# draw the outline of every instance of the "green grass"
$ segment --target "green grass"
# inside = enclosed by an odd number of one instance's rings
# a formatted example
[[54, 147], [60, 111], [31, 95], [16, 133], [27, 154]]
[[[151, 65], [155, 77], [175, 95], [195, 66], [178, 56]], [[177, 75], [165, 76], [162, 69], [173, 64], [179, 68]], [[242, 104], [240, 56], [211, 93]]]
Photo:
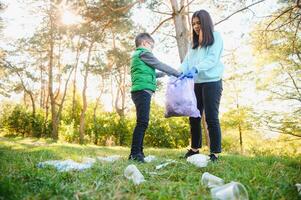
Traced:
[[[210, 191], [201, 185], [200, 180], [202, 173], [207, 171], [222, 178], [227, 182], [234, 181], [240, 182], [247, 188], [250, 198], [255, 200], [262, 199], [286, 199], [293, 200], [299, 198], [295, 184], [301, 182], [301, 155], [289, 156], [265, 155], [245, 156], [223, 153], [220, 158], [220, 163], [212, 164], [205, 168], [198, 168], [179, 158], [180, 155], [184, 154], [185, 150], [148, 148], [144, 151], [148, 154], [155, 155], [159, 160], [145, 164], [138, 164], [127, 160], [130, 148], [120, 147], [102, 147], [91, 145], [82, 146], [73, 144], [59, 143], [43, 140], [0, 137], [0, 199], [210, 199]], [[37, 164], [42, 161], [58, 159], [73, 159], [80, 162], [84, 157], [106, 156], [120, 154], [123, 159], [112, 164], [98, 162], [93, 167], [82, 172], [58, 172], [53, 167], [38, 168]], [[126, 166], [134, 163], [144, 176], [146, 181], [140, 185], [136, 186], [124, 177], [123, 173]], [[178, 162], [156, 171], [155, 166], [163, 162], [168, 158], [177, 160]], [[157, 175], [152, 175], [147, 172], [157, 172]]]

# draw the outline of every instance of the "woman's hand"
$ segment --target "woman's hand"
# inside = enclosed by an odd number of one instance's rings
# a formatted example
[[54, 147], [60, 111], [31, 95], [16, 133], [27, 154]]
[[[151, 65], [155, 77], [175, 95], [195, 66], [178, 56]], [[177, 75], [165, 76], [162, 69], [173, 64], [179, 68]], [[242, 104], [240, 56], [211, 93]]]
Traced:
[[197, 74], [198, 72], [196, 68], [194, 67], [191, 68], [187, 71], [181, 74], [180, 79], [182, 79], [186, 77], [189, 78], [194, 78]]

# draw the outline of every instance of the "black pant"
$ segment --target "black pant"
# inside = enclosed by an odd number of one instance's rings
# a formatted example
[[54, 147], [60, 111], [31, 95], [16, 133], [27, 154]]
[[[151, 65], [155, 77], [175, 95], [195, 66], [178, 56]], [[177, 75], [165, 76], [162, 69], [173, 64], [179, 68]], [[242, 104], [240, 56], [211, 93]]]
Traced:
[[[221, 153], [221, 130], [219, 120], [219, 108], [222, 91], [223, 90], [222, 85], [222, 80], [216, 82], [198, 83], [194, 84], [194, 89], [197, 100], [197, 106], [201, 114], [203, 113], [203, 110], [205, 110], [206, 121], [208, 128], [209, 135], [210, 141], [210, 153]], [[189, 117], [191, 132], [191, 148], [201, 148], [202, 144], [201, 122], [201, 118], [197, 118]]]
[[141, 91], [132, 92], [131, 95], [136, 108], [136, 126], [133, 133], [132, 143], [131, 150], [131, 154], [134, 155], [142, 152], [143, 146], [143, 141], [146, 129], [147, 129], [149, 122], [150, 108], [151, 98], [151, 94], [145, 91], [141, 90]]

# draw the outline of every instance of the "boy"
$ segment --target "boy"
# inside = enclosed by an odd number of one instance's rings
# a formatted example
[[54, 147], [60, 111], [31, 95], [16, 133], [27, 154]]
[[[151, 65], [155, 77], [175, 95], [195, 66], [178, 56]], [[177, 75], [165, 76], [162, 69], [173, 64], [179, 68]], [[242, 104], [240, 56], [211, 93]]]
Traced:
[[140, 162], [144, 162], [143, 143], [144, 135], [149, 123], [150, 108], [151, 98], [156, 89], [156, 74], [155, 69], [162, 71], [163, 73], [157, 74], [157, 78], [163, 76], [166, 74], [175, 76], [176, 77], [180, 76], [180, 73], [171, 67], [161, 62], [152, 54], [152, 50], [154, 46], [154, 41], [152, 37], [147, 33], [141, 33], [136, 36], [135, 41], [136, 49], [131, 58], [131, 79], [132, 83], [131, 92], [131, 96], [136, 108], [136, 125], [133, 133], [131, 149], [129, 160], [135, 160]]

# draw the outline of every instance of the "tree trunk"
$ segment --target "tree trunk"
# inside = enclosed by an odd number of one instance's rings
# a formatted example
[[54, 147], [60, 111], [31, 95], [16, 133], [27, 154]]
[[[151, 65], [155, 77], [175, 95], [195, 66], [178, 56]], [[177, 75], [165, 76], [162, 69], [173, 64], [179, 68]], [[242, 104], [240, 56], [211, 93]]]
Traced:
[[57, 124], [59, 125], [61, 114], [65, 100], [66, 95], [69, 81], [70, 79], [75, 66], [74, 66], [69, 73], [68, 77], [65, 84], [64, 91], [62, 97], [61, 102], [58, 109], [56, 120], [57, 120]]
[[102, 96], [104, 89], [105, 85], [104, 80], [105, 79], [101, 78], [102, 82], [101, 80], [102, 84], [100, 88], [100, 93], [97, 99], [96, 98], [96, 103], [94, 108], [93, 111], [93, 117], [94, 129], [94, 133], [95, 137], [94, 140], [94, 144], [97, 145], [98, 143], [98, 134], [97, 130], [98, 131], [95, 127], [97, 126], [97, 117], [96, 113], [98, 108], [99, 102]]
[[100, 94], [96, 100], [96, 101], [93, 111], [93, 118], [94, 134], [95, 138], [94, 139], [94, 144], [97, 145], [98, 143], [98, 134], [97, 130], [98, 131], [96, 127], [97, 125], [97, 118], [96, 114], [99, 102], [100, 99], [102, 94]]
[[[242, 133], [242, 129], [240, 119], [239, 119], [238, 126], [239, 136], [240, 144], [240, 148], [242, 154], [243, 152], [243, 142]], [[240, 107], [238, 101], [238, 94], [236, 94], [236, 102], [237, 100], [236, 104], [237, 103], [236, 105], [238, 113], [239, 118], [241, 115], [240, 114]]]
[[43, 95], [44, 91], [43, 76], [43, 68], [44, 67], [40, 66], [40, 103], [39, 101], [40, 105], [40, 108], [44, 108], [43, 105], [44, 98], [43, 100], [44, 97], [44, 93]]
[[87, 80], [88, 76], [89, 68], [91, 53], [93, 47], [93, 43], [92, 41], [89, 47], [87, 60], [85, 66], [84, 83], [82, 94], [83, 102], [83, 106], [80, 117], [80, 131], [79, 129], [80, 135], [80, 144], [83, 144], [84, 140], [85, 130], [85, 116], [87, 108], [87, 101], [86, 94], [87, 84]]
[[111, 100], [111, 104], [112, 108], [115, 108], [114, 103], [115, 102], [114, 99], [115, 98], [114, 94], [113, 83], [114, 85], [113, 80], [113, 75], [110, 75], [110, 86]]
[[49, 59], [48, 80], [48, 87], [50, 100], [51, 110], [52, 128], [52, 138], [55, 140], [59, 139], [58, 138], [58, 128], [56, 116], [56, 105], [53, 90], [53, 65], [54, 41], [54, 35], [53, 30], [54, 28], [52, 16], [50, 16], [50, 40]]
[[75, 100], [76, 90], [76, 86], [77, 70], [79, 61], [80, 49], [80, 37], [77, 44], [77, 46], [76, 61], [74, 71], [73, 87], [72, 98], [72, 115], [71, 113], [72, 119], [75, 119], [76, 118], [75, 113]]
[[126, 108], [125, 106], [126, 98], [126, 89], [127, 91], [126, 84], [126, 77], [128, 73], [127, 72], [127, 65], [125, 65], [123, 69], [124, 71], [123, 70], [122, 84], [122, 88], [121, 86], [122, 90], [121, 92], [122, 98], [122, 106], [123, 114]]
[[43, 135], [46, 136], [47, 126], [49, 111], [49, 93], [47, 93], [46, 101], [45, 103], [45, 107], [46, 111], [45, 112], [45, 116], [43, 128]]
[[[187, 18], [188, 32], [188, 38], [191, 38], [192, 29], [189, 12], [190, 14], [190, 11], [189, 6], [187, 6], [187, 9], [186, 10], [188, 14], [187, 13]], [[189, 0], [187, 0], [186, 3], [188, 5], [189, 4]]]
[[183, 14], [185, 9], [184, 6], [184, 1], [182, 0], [181, 1], [180, 5], [181, 9], [179, 9], [179, 6], [177, 0], [170, 0], [173, 12], [173, 19], [175, 27], [176, 33], [176, 38], [178, 49], [179, 54], [181, 62], [183, 61], [186, 54], [188, 50], [189, 40], [189, 32], [187, 24], [187, 15], [185, 14]]
[[243, 152], [243, 146], [242, 135], [242, 131], [241, 124], [239, 121], [238, 127], [240, 142], [240, 148], [242, 154]]
[[[54, 79], [57, 80], [58, 80], [58, 87], [56, 91], [54, 93], [54, 98], [57, 103], [57, 100], [61, 92], [59, 91], [61, 91], [62, 79], [61, 62], [60, 63], [62, 51], [61, 44], [61, 38], [58, 42], [58, 56], [55, 58], [58, 60], [57, 65], [54, 66], [57, 66], [58, 74], [56, 78]], [[61, 37], [61, 35], [58, 36]]]
[[36, 109], [34, 97], [32, 92], [30, 91], [28, 91], [29, 96], [30, 96], [32, 107], [32, 115], [34, 119], [36, 114]]
[[35, 117], [36, 111], [35, 101], [33, 92], [31, 90], [27, 89], [27, 88], [22, 78], [21, 74], [17, 71], [16, 72], [16, 73], [20, 80], [22, 87], [24, 91], [24, 100], [25, 106], [27, 102], [26, 101], [26, 94], [28, 94], [29, 95], [32, 107], [32, 116]]
[[201, 121], [205, 137], [206, 141], [206, 145], [210, 148], [210, 140], [208, 128], [206, 121], [205, 111], [203, 111], [202, 117]]

